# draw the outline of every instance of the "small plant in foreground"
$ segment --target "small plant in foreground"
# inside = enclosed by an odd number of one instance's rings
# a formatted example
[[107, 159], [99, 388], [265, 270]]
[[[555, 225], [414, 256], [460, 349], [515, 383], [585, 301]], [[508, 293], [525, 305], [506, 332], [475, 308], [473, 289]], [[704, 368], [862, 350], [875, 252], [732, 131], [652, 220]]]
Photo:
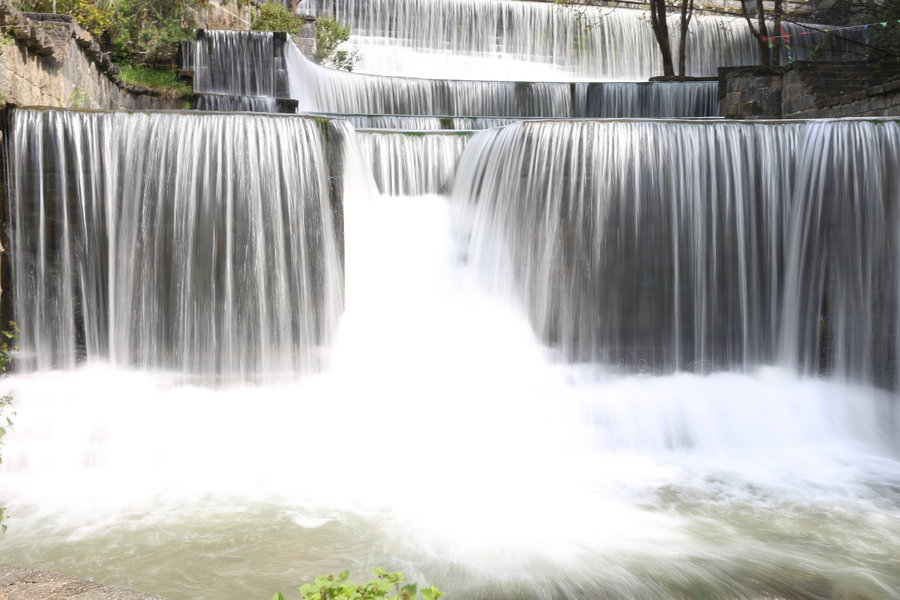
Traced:
[[[313, 583], [304, 585], [299, 588], [302, 600], [368, 600], [372, 599], [401, 600], [437, 600], [444, 595], [439, 589], [433, 586], [421, 590], [414, 584], [404, 584], [403, 573], [390, 573], [381, 568], [376, 567], [372, 569], [374, 576], [369, 582], [359, 585], [348, 581], [349, 571], [344, 571], [338, 575], [318, 576]], [[280, 591], [273, 596], [272, 600], [285, 600], [284, 595]]]

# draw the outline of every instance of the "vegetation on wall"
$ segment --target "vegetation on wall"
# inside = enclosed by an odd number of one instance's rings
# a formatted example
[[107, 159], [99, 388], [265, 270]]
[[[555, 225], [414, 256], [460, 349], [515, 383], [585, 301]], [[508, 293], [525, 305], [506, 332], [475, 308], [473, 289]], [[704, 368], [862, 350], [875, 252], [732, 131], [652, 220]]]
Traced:
[[302, 24], [302, 20], [294, 14], [283, 4], [272, 2], [267, 2], [262, 4], [256, 17], [251, 24], [251, 29], [258, 31], [280, 31], [296, 34], [298, 33]]
[[14, 4], [18, 10], [25, 12], [54, 13], [71, 15], [79, 24], [83, 28], [96, 37], [102, 36], [113, 23], [115, 10], [114, 0], [14, 0]]
[[125, 61], [138, 66], [175, 67], [178, 43], [193, 39], [196, 21], [191, 9], [200, 4], [199, 0], [117, 0], [114, 22], [108, 29], [110, 49], [114, 60]]
[[181, 80], [177, 72], [173, 70], [161, 69], [133, 65], [126, 62], [122, 62], [118, 65], [120, 68], [120, 77], [127, 82], [150, 87], [163, 88], [171, 89], [182, 95], [187, 95], [192, 93], [192, 88]]
[[313, 58], [322, 65], [341, 70], [352, 71], [359, 58], [358, 48], [349, 49], [340, 47], [350, 38], [350, 28], [334, 19], [327, 16], [320, 16], [316, 22], [316, 50]]
[[17, 9], [24, 12], [53, 12], [72, 15], [79, 25], [91, 33], [105, 51], [109, 51], [115, 61], [124, 61], [139, 66], [175, 69], [178, 42], [192, 40], [197, 25], [194, 13], [204, 4], [206, 0], [13, 0]]

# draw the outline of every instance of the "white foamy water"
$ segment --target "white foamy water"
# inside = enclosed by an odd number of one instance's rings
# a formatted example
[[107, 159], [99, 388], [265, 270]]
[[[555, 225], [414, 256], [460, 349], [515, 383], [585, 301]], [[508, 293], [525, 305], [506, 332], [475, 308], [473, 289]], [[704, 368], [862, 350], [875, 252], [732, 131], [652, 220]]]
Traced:
[[691, 588], [697, 598], [748, 597], [827, 590], [887, 597], [900, 593], [900, 578], [890, 559], [900, 553], [900, 470], [889, 439], [892, 398], [865, 388], [800, 377], [777, 369], [709, 375], [615, 376], [553, 363], [519, 310], [485, 291], [464, 263], [456, 214], [444, 196], [376, 196], [365, 179], [350, 180], [346, 189], [346, 310], [335, 341], [330, 370], [295, 383], [249, 385], [217, 390], [186, 385], [177, 377], [94, 364], [68, 371], [16, 375], [4, 382], [15, 398], [16, 426], [5, 447], [0, 496], [11, 513], [3, 560], [59, 570], [173, 597], [266, 598], [323, 572], [381, 564], [443, 587], [454, 598], [559, 597], [674, 598]]

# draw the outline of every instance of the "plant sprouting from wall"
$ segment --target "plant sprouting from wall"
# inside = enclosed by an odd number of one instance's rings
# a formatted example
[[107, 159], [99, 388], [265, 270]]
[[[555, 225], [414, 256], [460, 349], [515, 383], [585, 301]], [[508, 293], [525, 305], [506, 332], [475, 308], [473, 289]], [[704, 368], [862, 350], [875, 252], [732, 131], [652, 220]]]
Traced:
[[323, 16], [317, 19], [316, 26], [316, 50], [313, 58], [322, 65], [336, 69], [348, 71], [352, 71], [359, 59], [359, 51], [355, 48], [349, 49], [342, 46], [350, 39], [350, 26], [343, 25], [331, 17]]

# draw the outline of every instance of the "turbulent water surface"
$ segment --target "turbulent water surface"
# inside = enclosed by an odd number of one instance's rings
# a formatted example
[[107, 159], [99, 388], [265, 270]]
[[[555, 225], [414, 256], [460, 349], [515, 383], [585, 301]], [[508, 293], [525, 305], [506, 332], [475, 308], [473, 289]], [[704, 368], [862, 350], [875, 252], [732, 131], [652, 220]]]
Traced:
[[[766, 123], [692, 119], [717, 115], [714, 83], [636, 84], [658, 70], [649, 30], [637, 11], [611, 11], [588, 33], [552, 3], [460, 0], [309, 1], [306, 11], [335, 14], [352, 24], [365, 58], [359, 75], [328, 71], [305, 60], [291, 43], [271, 33], [206, 32], [191, 53], [200, 108], [271, 112], [278, 98], [294, 98], [309, 116], [14, 110], [7, 142], [6, 237], [10, 276], [4, 294], [22, 328], [17, 371], [1, 384], [12, 395], [15, 427], [4, 439], [0, 499], [9, 515], [1, 560], [143, 590], [178, 600], [270, 598], [322, 574], [350, 569], [356, 579], [378, 565], [443, 588], [450, 598], [509, 600], [881, 600], [900, 597], [900, 242], [900, 123], [890, 119]], [[733, 62], [753, 49], [740, 23], [704, 17], [695, 22], [692, 73]]]

